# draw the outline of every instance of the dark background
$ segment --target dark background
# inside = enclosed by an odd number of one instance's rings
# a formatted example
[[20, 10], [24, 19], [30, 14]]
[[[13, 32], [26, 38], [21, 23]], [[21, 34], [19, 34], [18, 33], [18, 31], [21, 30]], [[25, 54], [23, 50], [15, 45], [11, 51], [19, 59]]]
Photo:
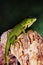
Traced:
[[33, 0], [35, 1], [31, 0], [22, 0], [24, 1], [19, 0], [21, 1], [17, 0], [12, 1], [14, 0], [10, 1], [8, 1], [0, 0], [0, 35], [5, 31], [9, 29], [14, 27], [14, 26], [20, 22], [25, 18], [30, 17], [36, 17], [37, 18], [37, 22], [35, 23], [33, 23], [35, 24], [31, 26], [33, 27], [29, 27], [35, 30], [41, 34], [42, 36], [43, 34], [43, 1], [39, 1], [35, 0], [37, 1]]

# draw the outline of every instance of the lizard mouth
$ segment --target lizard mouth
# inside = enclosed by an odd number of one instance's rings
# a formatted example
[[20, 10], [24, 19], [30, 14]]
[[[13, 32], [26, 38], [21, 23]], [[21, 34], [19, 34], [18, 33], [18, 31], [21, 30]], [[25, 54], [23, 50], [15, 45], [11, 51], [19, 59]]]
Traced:
[[32, 24], [27, 25], [28, 29], [33, 23], [30, 23]]

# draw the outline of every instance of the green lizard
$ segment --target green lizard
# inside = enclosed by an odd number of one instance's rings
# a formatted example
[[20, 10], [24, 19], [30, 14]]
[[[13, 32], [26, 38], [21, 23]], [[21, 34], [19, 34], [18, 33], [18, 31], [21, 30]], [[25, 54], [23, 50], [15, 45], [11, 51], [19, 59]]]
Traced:
[[19, 24], [16, 25], [9, 34], [6, 44], [5, 55], [5, 57], [6, 65], [10, 65], [8, 63], [8, 57], [9, 49], [11, 44], [15, 43], [16, 38], [15, 40], [15, 38], [19, 36], [17, 35], [21, 35], [19, 34], [26, 31], [25, 30], [26, 28], [31, 26], [36, 20], [36, 18], [28, 18], [26, 19]]

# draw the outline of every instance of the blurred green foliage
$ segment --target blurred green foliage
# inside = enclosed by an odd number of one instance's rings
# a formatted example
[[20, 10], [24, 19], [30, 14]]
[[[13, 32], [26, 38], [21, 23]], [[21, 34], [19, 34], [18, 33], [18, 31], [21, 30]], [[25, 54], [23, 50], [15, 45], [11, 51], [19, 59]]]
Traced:
[[7, 1], [1, 0], [0, 1], [0, 34], [1, 34], [5, 31], [11, 28], [13, 28], [13, 26], [14, 26], [18, 23], [22, 21], [24, 18], [31, 17], [36, 17], [37, 18], [37, 22], [33, 24], [30, 28], [37, 31], [38, 32], [42, 35], [43, 35], [43, 2], [42, 1], [32, 0], [26, 0], [20, 1], [22, 0], [18, 0], [14, 1], [16, 0], [12, 1], [9, 1], [5, 0]]

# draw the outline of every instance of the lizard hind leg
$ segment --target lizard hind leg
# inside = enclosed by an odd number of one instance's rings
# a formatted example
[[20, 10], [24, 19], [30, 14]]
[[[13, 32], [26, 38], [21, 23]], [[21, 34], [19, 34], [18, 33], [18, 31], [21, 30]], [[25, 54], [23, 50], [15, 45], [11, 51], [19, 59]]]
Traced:
[[16, 36], [13, 36], [11, 40], [10, 38], [10, 43], [13, 44], [15, 44], [15, 42], [17, 38]]

